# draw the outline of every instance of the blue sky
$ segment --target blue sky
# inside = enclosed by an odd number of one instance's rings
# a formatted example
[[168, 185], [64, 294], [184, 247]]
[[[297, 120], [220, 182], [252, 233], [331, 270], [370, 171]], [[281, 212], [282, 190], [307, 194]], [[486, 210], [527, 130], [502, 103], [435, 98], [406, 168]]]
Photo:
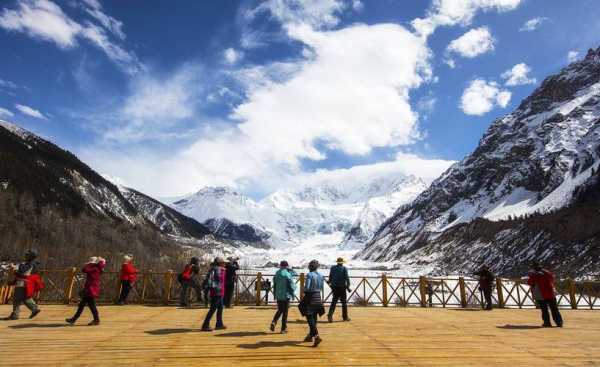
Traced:
[[333, 178], [349, 171], [364, 175], [375, 170], [411, 174], [431, 178], [472, 151], [492, 120], [510, 112], [547, 76], [600, 45], [600, 7], [596, 0], [579, 0], [566, 3], [560, 0], [351, 0], [181, 1], [175, 6], [168, 1], [48, 0], [5, 0], [0, 4], [0, 117], [32, 130], [73, 152], [97, 170], [116, 181], [156, 196], [173, 196], [191, 192], [207, 185], [230, 185], [257, 198], [282, 187], [323, 178]]

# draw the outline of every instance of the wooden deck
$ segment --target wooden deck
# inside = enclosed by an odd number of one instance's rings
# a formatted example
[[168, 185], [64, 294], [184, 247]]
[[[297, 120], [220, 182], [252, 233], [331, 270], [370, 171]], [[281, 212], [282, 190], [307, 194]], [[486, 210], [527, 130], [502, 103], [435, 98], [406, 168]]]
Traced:
[[[267, 330], [274, 310], [270, 307], [238, 307], [224, 312], [227, 330], [210, 333], [199, 333], [199, 326], [206, 309], [180, 309], [173, 307], [129, 306], [100, 306], [102, 325], [95, 327], [86, 326], [90, 316], [87, 309], [77, 326], [66, 326], [63, 320], [74, 312], [74, 306], [44, 305], [42, 313], [35, 320], [0, 321], [0, 365], [13, 366], [93, 365], [198, 366], [204, 365], [217, 366], [393, 366], [405, 365], [414, 366], [487, 366], [491, 365], [514, 366], [600, 366], [600, 315], [597, 311], [563, 310], [566, 328], [541, 329], [538, 310], [495, 310], [491, 312], [450, 309], [355, 307], [350, 309], [352, 323], [320, 323], [319, 328], [324, 341], [317, 349], [301, 342], [308, 329], [295, 308], [291, 309], [288, 335], [272, 334]], [[10, 311], [10, 306], [0, 306], [0, 313], [7, 316]], [[28, 316], [28, 311], [24, 308], [21, 315]]]

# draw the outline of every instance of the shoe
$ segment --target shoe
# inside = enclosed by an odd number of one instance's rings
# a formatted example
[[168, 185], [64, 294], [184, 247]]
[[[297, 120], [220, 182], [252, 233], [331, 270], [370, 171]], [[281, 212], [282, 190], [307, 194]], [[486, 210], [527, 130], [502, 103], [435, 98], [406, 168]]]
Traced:
[[68, 318], [64, 320], [66, 321], [66, 322], [72, 325], [75, 324], [76, 320], [72, 318]]
[[208, 327], [202, 327], [201, 330], [203, 332], [212, 332], [213, 330], [212, 328]]
[[313, 347], [317, 347], [322, 341], [322, 340], [318, 335], [316, 336], [315, 336], [314, 340]]
[[352, 320], [349, 318], [347, 318], [342, 321], [346, 322], [350, 322]]
[[328, 315], [327, 318], [329, 323], [332, 323], [333, 321], [333, 317], [332, 315]]
[[557, 327], [562, 328], [563, 326], [562, 322], [561, 324], [557, 324]]
[[276, 327], [275, 323], [271, 323], [270, 326], [270, 328], [271, 332], [275, 332], [275, 327]]
[[550, 328], [553, 326], [550, 324], [543, 324], [542, 327], [546, 328]]
[[224, 325], [219, 325], [221, 326], [217, 326], [216, 325], [215, 330], [224, 330], [228, 328]]
[[287, 329], [282, 329], [280, 333], [283, 334], [287, 334], [288, 333]]
[[304, 340], [304, 342], [311, 342], [313, 341], [313, 337], [309, 335], [307, 335]]
[[88, 326], [96, 326], [100, 324], [100, 321], [98, 320], [94, 320], [90, 322], [89, 321]]
[[29, 317], [29, 319], [32, 319], [38, 315], [41, 311], [41, 309], [37, 309], [33, 311]]
[[14, 316], [15, 315], [11, 315], [2, 319], [3, 320], [7, 321], [12, 320], [18, 320], [18, 317]]

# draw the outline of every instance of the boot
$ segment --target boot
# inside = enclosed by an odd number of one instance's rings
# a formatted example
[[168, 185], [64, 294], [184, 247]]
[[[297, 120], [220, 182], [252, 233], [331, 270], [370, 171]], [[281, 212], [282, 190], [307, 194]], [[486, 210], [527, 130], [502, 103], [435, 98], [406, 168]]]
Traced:
[[318, 334], [317, 336], [315, 336], [314, 340], [313, 347], [317, 347], [322, 341], [322, 340]]

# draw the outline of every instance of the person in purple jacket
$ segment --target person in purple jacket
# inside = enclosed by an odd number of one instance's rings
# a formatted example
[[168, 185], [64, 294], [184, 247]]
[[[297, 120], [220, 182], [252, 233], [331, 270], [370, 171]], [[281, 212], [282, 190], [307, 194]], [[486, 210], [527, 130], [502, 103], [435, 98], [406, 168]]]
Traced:
[[215, 311], [217, 315], [216, 325], [215, 329], [219, 330], [226, 329], [226, 327], [223, 323], [222, 315], [224, 306], [223, 301], [225, 293], [226, 281], [226, 273], [225, 262], [221, 257], [217, 257], [211, 265], [211, 268], [206, 276], [207, 280], [207, 285], [209, 289], [211, 300], [210, 308], [203, 323], [201, 330], [209, 332], [213, 330], [210, 326], [210, 322]]
[[66, 322], [73, 325], [81, 315], [85, 306], [87, 305], [92, 313], [94, 320], [87, 324], [90, 326], [99, 325], [100, 321], [98, 311], [96, 305], [96, 298], [98, 298], [100, 294], [100, 279], [106, 265], [106, 261], [101, 257], [91, 257], [88, 263], [82, 268], [82, 272], [86, 274], [86, 281], [83, 289], [80, 293], [81, 298], [76, 312], [73, 317], [66, 319]]

